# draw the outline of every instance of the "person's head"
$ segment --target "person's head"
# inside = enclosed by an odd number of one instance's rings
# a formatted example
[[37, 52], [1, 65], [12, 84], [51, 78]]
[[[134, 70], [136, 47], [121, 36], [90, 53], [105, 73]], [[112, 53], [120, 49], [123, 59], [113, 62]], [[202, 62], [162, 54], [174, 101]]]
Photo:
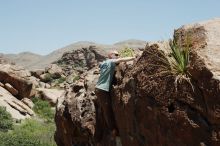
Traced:
[[108, 54], [108, 58], [111, 59], [115, 59], [119, 58], [119, 54], [118, 51], [114, 50], [115, 51], [110, 51]]

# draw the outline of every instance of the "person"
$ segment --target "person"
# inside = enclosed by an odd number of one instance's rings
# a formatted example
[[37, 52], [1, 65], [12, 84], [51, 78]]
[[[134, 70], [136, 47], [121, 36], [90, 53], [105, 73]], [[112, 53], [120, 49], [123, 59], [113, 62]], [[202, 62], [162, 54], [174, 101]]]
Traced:
[[119, 53], [116, 51], [110, 51], [108, 55], [108, 59], [102, 62], [99, 66], [100, 70], [100, 75], [97, 84], [96, 83], [95, 93], [97, 97], [98, 105], [100, 106], [104, 116], [104, 119], [108, 128], [110, 130], [112, 137], [116, 137], [118, 135], [118, 131], [116, 127], [116, 124], [114, 119], [113, 110], [111, 104], [110, 91], [112, 86], [112, 82], [115, 70], [116, 64], [120, 63], [121, 62], [125, 62], [130, 61], [135, 59], [135, 57], [127, 57], [121, 58], [119, 57]]

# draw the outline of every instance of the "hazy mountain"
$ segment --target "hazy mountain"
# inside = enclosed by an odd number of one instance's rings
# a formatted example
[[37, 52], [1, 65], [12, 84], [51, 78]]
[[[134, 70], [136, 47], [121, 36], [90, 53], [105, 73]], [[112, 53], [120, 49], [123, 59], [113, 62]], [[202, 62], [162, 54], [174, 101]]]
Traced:
[[140, 48], [144, 48], [147, 42], [145, 41], [131, 39], [131, 40], [122, 41], [111, 45], [100, 44], [92, 42], [84, 41], [77, 42], [56, 50], [47, 55], [43, 56], [29, 52], [25, 52], [17, 54], [4, 54], [4, 57], [11, 60], [17, 64], [22, 66], [26, 68], [31, 70], [36, 69], [44, 68], [53, 62], [57, 60], [62, 57], [63, 53], [65, 52], [74, 50], [84, 48], [91, 46], [95, 46], [100, 49], [103, 49], [103, 51], [107, 51], [110, 49], [121, 49], [126, 47], [130, 47], [135, 49]]
[[6, 59], [6, 60], [10, 60], [12, 62], [16, 63], [18, 65], [22, 66], [26, 68], [31, 64], [40, 60], [42, 57], [41, 55], [32, 53], [30, 52], [21, 52], [23, 53], [15, 54], [2, 54], [2, 57]]
[[130, 39], [131, 40], [127, 40], [119, 42], [114, 44], [114, 46], [116, 46], [120, 48], [130, 47], [131, 48], [136, 49], [145, 47], [147, 42], [145, 41], [140, 40]]

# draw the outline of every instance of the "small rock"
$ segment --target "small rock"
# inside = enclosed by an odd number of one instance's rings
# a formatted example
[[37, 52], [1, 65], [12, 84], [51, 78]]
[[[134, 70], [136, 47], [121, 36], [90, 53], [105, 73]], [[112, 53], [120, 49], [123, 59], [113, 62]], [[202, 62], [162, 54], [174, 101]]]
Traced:
[[40, 78], [40, 75], [44, 74], [45, 71], [42, 69], [36, 69], [38, 70], [31, 71], [31, 75], [36, 77], [39, 78]]
[[0, 82], [0, 86], [3, 87], [4, 87], [4, 84]]
[[25, 104], [30, 108], [32, 109], [34, 107], [34, 103], [29, 99], [27, 98], [23, 98], [21, 101]]
[[45, 88], [50, 88], [52, 86], [50, 84], [46, 83], [45, 86]]

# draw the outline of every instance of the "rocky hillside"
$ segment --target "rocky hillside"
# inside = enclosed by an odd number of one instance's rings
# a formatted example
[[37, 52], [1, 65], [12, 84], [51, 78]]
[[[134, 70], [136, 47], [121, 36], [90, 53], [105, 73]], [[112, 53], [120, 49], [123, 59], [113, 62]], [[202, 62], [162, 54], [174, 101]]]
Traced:
[[[59, 68], [54, 65], [53, 65], [46, 70], [40, 71], [40, 70], [33, 72], [31, 72], [27, 70], [22, 67], [12, 64], [10, 64], [7, 60], [1, 59], [0, 66], [0, 107], [5, 107], [6, 111], [10, 113], [12, 117], [15, 121], [20, 120], [26, 119], [27, 118], [31, 118], [35, 116], [35, 114], [32, 109], [34, 107], [34, 103], [32, 101], [33, 98], [46, 100], [50, 102], [52, 104], [50, 105], [55, 105], [58, 97], [62, 94], [63, 94], [63, 90], [53, 89], [47, 89], [51, 87], [52, 87], [46, 79], [55, 80], [55, 78], [60, 78], [62, 74], [62, 69], [59, 73]], [[49, 77], [53, 77], [54, 78], [49, 78]]]
[[[116, 122], [119, 132], [119, 136], [115, 139], [111, 139], [103, 119], [103, 113], [96, 103], [96, 98], [94, 92], [94, 87], [97, 76], [90, 79], [90, 83], [86, 80], [80, 83], [70, 86], [67, 92], [58, 101], [55, 120], [57, 127], [55, 138], [58, 146], [87, 145], [97, 145], [96, 139], [101, 136], [101, 140], [98, 144], [105, 146], [109, 145], [138, 146], [159, 146], [163, 145], [176, 146], [194, 146], [198, 145], [203, 146], [216, 146], [220, 145], [220, 137], [219, 133], [220, 127], [220, 117], [219, 113], [220, 109], [220, 91], [219, 87], [220, 83], [220, 63], [219, 59], [220, 45], [220, 19], [216, 19], [194, 24], [186, 25], [174, 31], [174, 39], [180, 48], [190, 47], [189, 62], [184, 72], [173, 72], [170, 62], [172, 55], [170, 47], [161, 43], [157, 43], [146, 46], [142, 54], [136, 61], [129, 65], [121, 64], [117, 67], [116, 77], [111, 94], [112, 106]], [[87, 76], [91, 75], [95, 75], [92, 67], [88, 72]]]
[[96, 48], [105, 50], [114, 49], [121, 49], [126, 47], [130, 47], [134, 49], [140, 48], [144, 48], [146, 44], [146, 42], [145, 41], [137, 40], [127, 40], [125, 41], [119, 42], [115, 44], [111, 45], [99, 44], [92, 42], [81, 41], [73, 44], [71, 44], [62, 48], [58, 49], [47, 55], [43, 56], [27, 52], [25, 52], [18, 54], [4, 54], [0, 55], [2, 56], [6, 59], [10, 60], [10, 61], [15, 63], [18, 65], [22, 66], [27, 69], [32, 70], [39, 69], [43, 69], [51, 64], [52, 62], [56, 61], [61, 58], [64, 53], [67, 52], [74, 50], [85, 48], [87, 48], [90, 46], [96, 46]]

